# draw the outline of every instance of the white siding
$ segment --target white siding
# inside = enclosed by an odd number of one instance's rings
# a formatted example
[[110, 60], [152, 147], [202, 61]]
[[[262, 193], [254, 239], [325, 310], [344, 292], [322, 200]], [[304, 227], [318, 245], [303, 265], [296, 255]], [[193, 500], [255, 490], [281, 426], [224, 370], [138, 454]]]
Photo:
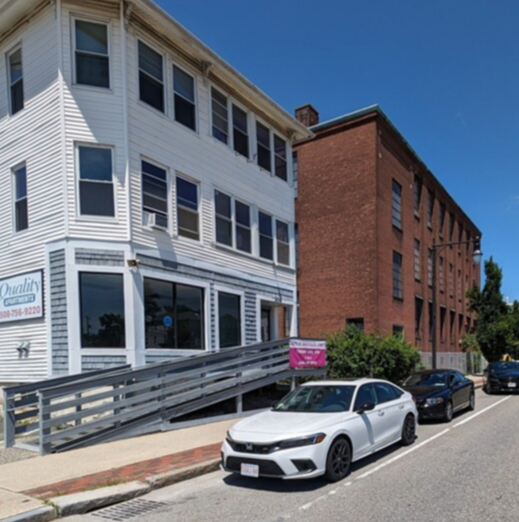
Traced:
[[[63, 218], [59, 105], [59, 88], [57, 80], [57, 34], [54, 9], [48, 8], [35, 17], [7, 40], [0, 42], [0, 84], [2, 88], [0, 98], [0, 206], [3, 210], [0, 214], [0, 278], [45, 267], [44, 242], [57, 238], [63, 232]], [[0, 382], [15, 382], [28, 377], [34, 380], [47, 376], [46, 333], [46, 319], [0, 324]], [[24, 109], [13, 116], [7, 115], [5, 52], [21, 41], [22, 47], [24, 90]], [[29, 229], [16, 234], [13, 230], [12, 168], [23, 161], [27, 166], [27, 178]], [[16, 347], [20, 340], [31, 341], [29, 356], [20, 359]]]

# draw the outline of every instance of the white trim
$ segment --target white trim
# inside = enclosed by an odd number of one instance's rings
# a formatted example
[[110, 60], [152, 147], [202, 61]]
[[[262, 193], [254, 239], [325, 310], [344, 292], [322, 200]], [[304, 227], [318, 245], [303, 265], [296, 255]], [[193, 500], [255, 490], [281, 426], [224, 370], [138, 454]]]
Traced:
[[[71, 59], [71, 85], [74, 87], [86, 88], [90, 90], [105, 92], [113, 92], [113, 76], [112, 43], [113, 39], [112, 34], [113, 28], [111, 19], [83, 14], [76, 14], [69, 11], [70, 21], [70, 49], [72, 54]], [[107, 45], [108, 71], [108, 82], [109, 86], [105, 87], [78, 83], [76, 75], [77, 74], [76, 51], [76, 21], [80, 21], [105, 26], [107, 33]], [[105, 57], [105, 55], [94, 53], [88, 53], [88, 54]]]
[[243, 346], [246, 344], [245, 331], [245, 291], [236, 289], [235, 287], [222, 285], [213, 285], [215, 293], [215, 349], [220, 352], [219, 323], [219, 293], [225, 293], [235, 295], [240, 297], [240, 340], [241, 344], [238, 346]]
[[67, 244], [65, 247], [65, 267], [66, 289], [67, 311], [68, 338], [69, 354], [69, 374], [77, 374], [82, 372], [81, 363], [81, 342], [80, 319], [80, 313], [78, 271], [75, 264], [75, 250], [73, 246]]

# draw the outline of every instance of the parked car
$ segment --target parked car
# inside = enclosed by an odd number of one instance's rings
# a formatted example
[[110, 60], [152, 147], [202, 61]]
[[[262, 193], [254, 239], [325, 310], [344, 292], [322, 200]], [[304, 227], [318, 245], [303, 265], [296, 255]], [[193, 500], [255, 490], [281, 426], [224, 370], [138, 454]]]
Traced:
[[297, 388], [274, 405], [270, 410], [241, 420], [229, 430], [221, 450], [223, 470], [251, 477], [277, 477], [285, 479], [308, 478], [324, 475], [331, 481], [339, 481], [348, 474], [351, 463], [399, 441], [405, 446], [414, 442], [418, 415], [412, 396], [397, 386], [386, 381], [370, 379], [352, 379], [354, 380], [309, 382]]
[[513, 362], [496, 362], [490, 363], [484, 371], [485, 380], [484, 389], [488, 394], [505, 391], [510, 392], [519, 391], [519, 362], [515, 361]]
[[475, 406], [475, 396], [474, 383], [456, 370], [441, 369], [417, 371], [403, 382], [402, 388], [414, 396], [420, 419], [440, 419], [450, 423], [455, 412], [465, 409], [474, 410]]

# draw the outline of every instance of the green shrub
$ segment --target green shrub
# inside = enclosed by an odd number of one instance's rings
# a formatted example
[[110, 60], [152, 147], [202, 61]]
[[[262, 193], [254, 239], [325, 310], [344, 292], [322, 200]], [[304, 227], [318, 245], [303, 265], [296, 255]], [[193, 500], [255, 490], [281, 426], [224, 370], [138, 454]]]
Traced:
[[383, 337], [373, 334], [366, 334], [353, 326], [344, 331], [329, 335], [327, 339], [327, 362], [328, 376], [333, 379], [338, 379], [350, 377], [370, 377], [386, 379], [393, 382], [399, 382], [412, 373], [420, 362], [420, 353], [400, 335], [390, 335]]

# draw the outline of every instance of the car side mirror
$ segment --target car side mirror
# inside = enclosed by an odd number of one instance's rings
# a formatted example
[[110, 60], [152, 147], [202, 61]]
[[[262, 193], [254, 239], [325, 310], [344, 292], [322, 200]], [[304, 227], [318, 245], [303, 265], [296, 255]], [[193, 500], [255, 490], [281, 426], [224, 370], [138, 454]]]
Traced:
[[370, 411], [374, 409], [375, 408], [375, 404], [371, 402], [364, 402], [360, 407], [356, 412], [356, 413], [360, 415], [366, 412], [366, 411]]

